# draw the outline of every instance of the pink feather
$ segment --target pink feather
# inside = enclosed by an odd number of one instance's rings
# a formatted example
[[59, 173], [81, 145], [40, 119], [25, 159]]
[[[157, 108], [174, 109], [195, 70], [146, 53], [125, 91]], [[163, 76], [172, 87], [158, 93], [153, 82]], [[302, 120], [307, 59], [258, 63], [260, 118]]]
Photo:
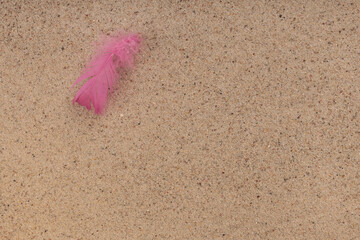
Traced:
[[104, 45], [86, 68], [84, 72], [75, 82], [73, 86], [84, 80], [88, 80], [79, 90], [73, 100], [73, 105], [76, 102], [90, 110], [92, 104], [94, 107], [96, 114], [101, 114], [107, 102], [108, 95], [108, 91], [112, 92], [116, 83], [116, 80], [119, 75], [116, 69], [120, 68], [133, 67], [134, 55], [138, 52], [141, 39], [138, 34], [130, 34], [128, 35], [120, 35], [113, 38], [107, 39]]

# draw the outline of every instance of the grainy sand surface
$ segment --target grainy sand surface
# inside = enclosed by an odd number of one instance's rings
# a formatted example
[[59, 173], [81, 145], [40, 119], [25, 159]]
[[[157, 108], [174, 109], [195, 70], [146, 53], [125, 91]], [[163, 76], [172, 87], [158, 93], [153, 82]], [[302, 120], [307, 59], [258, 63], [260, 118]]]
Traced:
[[[25, 239], [106, 239], [207, 239], [295, 239], [360, 240], [360, 2], [356, 0], [344, 1], [124, 1], [19, 1], [4, 0], [0, 4], [0, 240]], [[136, 67], [122, 77], [115, 93], [111, 95], [104, 116], [98, 116], [78, 105], [72, 105], [72, 99], [79, 87], [70, 88], [93, 53], [93, 43], [103, 34], [113, 34], [120, 29], [140, 32], [145, 40], [136, 60]]]

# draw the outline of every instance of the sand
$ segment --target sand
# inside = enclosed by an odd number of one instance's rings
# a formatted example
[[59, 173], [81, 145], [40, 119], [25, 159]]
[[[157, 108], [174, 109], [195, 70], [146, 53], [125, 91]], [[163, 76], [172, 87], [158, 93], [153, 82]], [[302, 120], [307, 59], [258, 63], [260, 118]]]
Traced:
[[[360, 1], [114, 1], [17, 1], [5, 0], [0, 3], [0, 240], [26, 239], [250, 239], [360, 239], [360, 28]], [[78, 105], [72, 105], [72, 99], [79, 87], [70, 88], [94, 52], [93, 42], [99, 40], [102, 35], [112, 35], [120, 29], [140, 32], [145, 41], [136, 59], [136, 68], [121, 77], [116, 93], [111, 94], [104, 115], [98, 116]]]

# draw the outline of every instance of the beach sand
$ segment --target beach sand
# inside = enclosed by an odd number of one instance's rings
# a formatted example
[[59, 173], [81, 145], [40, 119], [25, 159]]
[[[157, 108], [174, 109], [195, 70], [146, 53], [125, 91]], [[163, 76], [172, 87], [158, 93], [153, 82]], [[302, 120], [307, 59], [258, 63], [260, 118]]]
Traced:
[[[151, 1], [17, 1], [5, 0], [0, 3], [0, 240], [26, 239], [271, 239], [360, 239], [360, 31], [360, 1]], [[80, 86], [70, 88], [94, 52], [94, 43], [103, 35], [112, 35], [120, 29], [140, 33], [144, 40], [141, 50], [137, 56], [135, 68], [121, 77], [116, 92], [111, 94], [104, 115], [99, 116], [77, 104], [72, 105], [72, 100]]]

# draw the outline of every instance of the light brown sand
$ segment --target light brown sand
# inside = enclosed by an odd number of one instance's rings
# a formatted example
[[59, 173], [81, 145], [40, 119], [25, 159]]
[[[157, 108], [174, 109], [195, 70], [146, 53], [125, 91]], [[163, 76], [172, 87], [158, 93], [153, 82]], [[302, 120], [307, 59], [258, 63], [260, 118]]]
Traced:
[[[360, 239], [360, 37], [360, 1], [217, 1], [213, 3], [209, 1], [20, 1], [5, 0], [0, 3], [0, 239], [233, 239]], [[102, 34], [111, 34], [120, 29], [140, 31], [145, 41], [135, 69], [124, 77], [117, 92], [112, 95], [104, 116], [98, 116], [71, 102], [77, 88], [69, 89], [94, 51], [91, 44]]]

